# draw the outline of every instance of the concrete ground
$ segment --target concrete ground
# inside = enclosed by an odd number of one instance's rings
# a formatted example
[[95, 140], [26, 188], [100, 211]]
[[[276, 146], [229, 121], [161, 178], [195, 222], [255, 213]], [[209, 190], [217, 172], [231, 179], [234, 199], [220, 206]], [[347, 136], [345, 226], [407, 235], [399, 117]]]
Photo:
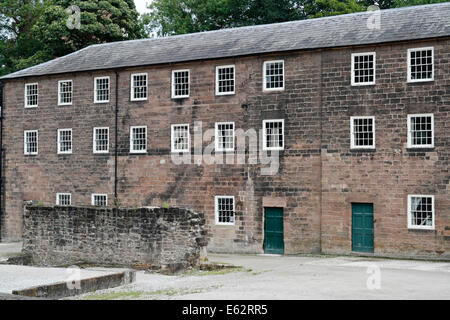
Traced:
[[[37, 267], [4, 264], [0, 264], [0, 300], [6, 299], [7, 295], [2, 294], [11, 294], [13, 290], [19, 290], [41, 285], [50, 284], [54, 283], [79, 279], [83, 279], [110, 274], [123, 271], [126, 269], [114, 268], [91, 268], [81, 269]], [[22, 245], [19, 241], [12, 243], [0, 243], [0, 263], [5, 263], [8, 258], [20, 254]]]
[[[176, 275], [166, 275], [137, 271], [136, 283], [70, 298], [71, 299], [187, 299], [198, 300], [215, 299], [219, 300], [238, 299], [366, 299], [450, 299], [450, 262], [438, 262], [357, 257], [309, 256], [232, 255], [221, 254], [208, 254], [209, 262], [240, 267], [213, 271], [189, 271]], [[0, 264], [0, 294], [37, 285], [65, 281], [73, 274], [62, 268], [41, 268]], [[22, 243], [0, 243], [0, 261], [20, 253]], [[122, 269], [96, 268], [81, 269], [82, 278], [115, 272]]]
[[303, 256], [282, 256], [209, 254], [209, 261], [230, 264], [242, 268], [211, 271], [188, 271], [183, 274], [170, 276], [153, 273], [138, 272], [136, 283], [72, 298], [72, 299], [188, 299], [198, 300], [215, 299], [219, 300], [236, 299], [257, 299], [393, 299], [450, 299], [450, 262], [436, 262], [353, 257]]

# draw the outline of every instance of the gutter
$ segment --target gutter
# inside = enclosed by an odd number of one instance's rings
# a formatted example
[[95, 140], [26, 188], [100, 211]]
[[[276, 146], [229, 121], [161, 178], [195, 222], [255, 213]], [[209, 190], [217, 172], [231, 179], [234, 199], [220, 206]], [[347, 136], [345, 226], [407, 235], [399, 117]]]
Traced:
[[3, 108], [4, 110], [3, 101], [4, 94], [3, 90], [4, 86], [3, 82], [0, 81], [0, 241], [2, 238], [2, 226], [4, 214], [4, 209], [3, 211], [4, 205], [4, 201], [3, 203], [4, 195], [3, 170], [3, 146], [2, 142], [3, 138]]
[[115, 74], [115, 126], [115, 137], [114, 158], [114, 205], [116, 205], [117, 207], [118, 201], [118, 194], [117, 190], [118, 182], [118, 108], [119, 86], [119, 75], [117, 70], [118, 69], [114, 70]]

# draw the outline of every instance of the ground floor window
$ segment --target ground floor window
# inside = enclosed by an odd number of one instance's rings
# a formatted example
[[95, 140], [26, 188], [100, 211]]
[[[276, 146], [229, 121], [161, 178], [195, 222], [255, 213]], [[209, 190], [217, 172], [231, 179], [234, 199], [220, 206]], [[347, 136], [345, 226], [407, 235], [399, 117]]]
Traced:
[[430, 195], [408, 195], [408, 228], [421, 229], [434, 229], [434, 196]]
[[57, 193], [56, 200], [56, 205], [63, 206], [70, 206], [71, 204], [71, 194], [69, 193]]
[[215, 210], [216, 224], [223, 225], [234, 225], [235, 219], [235, 209], [234, 196], [215, 196]]
[[107, 195], [105, 194], [92, 194], [92, 205], [94, 206], [98, 206], [102, 207], [103, 206], [107, 206]]

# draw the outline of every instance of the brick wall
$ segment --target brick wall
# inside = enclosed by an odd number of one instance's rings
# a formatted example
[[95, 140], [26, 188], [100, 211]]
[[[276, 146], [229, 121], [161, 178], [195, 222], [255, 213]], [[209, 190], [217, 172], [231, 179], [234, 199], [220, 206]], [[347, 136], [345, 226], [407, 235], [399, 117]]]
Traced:
[[203, 215], [185, 209], [173, 208], [102, 209], [90, 207], [45, 207], [36, 205], [26, 207], [24, 217], [23, 249], [22, 254], [31, 255], [33, 264], [46, 266], [51, 265], [67, 265], [81, 263], [91, 263], [105, 265], [131, 266], [135, 264], [143, 264], [158, 268], [167, 268], [173, 270], [199, 265], [206, 246], [206, 233], [204, 229], [205, 220]]
[[[286, 53], [136, 68], [119, 71], [118, 184], [119, 202], [126, 206], [160, 206], [163, 202], [205, 213], [209, 250], [221, 252], [263, 252], [264, 228], [264, 207], [271, 203], [284, 208], [284, 236], [286, 253], [334, 252], [347, 253], [351, 251], [351, 203], [361, 201], [375, 203], [375, 254], [442, 256], [449, 248], [450, 217], [448, 159], [449, 149], [449, 40], [434, 41]], [[81, 206], [90, 204], [91, 193], [107, 193], [109, 202], [113, 205], [114, 179], [114, 137], [115, 75], [111, 70], [7, 81], [5, 85], [4, 131], [6, 194], [6, 212], [4, 237], [8, 239], [21, 238], [22, 200], [40, 200], [46, 205], [54, 205], [57, 192], [72, 192], [72, 204]], [[215, 122], [234, 121], [236, 129], [261, 129], [263, 119], [285, 119], [285, 149], [280, 152], [280, 165], [278, 174], [271, 176], [261, 175], [262, 164], [190, 164], [176, 165], [171, 161], [170, 124], [190, 123], [191, 151], [193, 155], [194, 121], [202, 121], [202, 131], [214, 128]], [[436, 231], [427, 232], [410, 231], [406, 226], [406, 198], [410, 192], [436, 195]], [[406, 113], [417, 112], [434, 112], [436, 144], [434, 150], [416, 152], [406, 149]], [[406, 84], [406, 49], [434, 45], [436, 78], [432, 83]], [[350, 151], [349, 117], [353, 115], [372, 115], [376, 117], [377, 151], [357, 152]], [[350, 54], [367, 51], [377, 51], [377, 81], [376, 86], [350, 87]], [[284, 59], [286, 79], [285, 90], [280, 92], [262, 92], [262, 66], [264, 61]], [[214, 96], [215, 66], [230, 64], [236, 65], [236, 95]], [[236, 222], [234, 226], [215, 225], [214, 195], [234, 195], [236, 202]], [[191, 69], [191, 91], [188, 99], [171, 99], [171, 70]], [[147, 154], [129, 155], [129, 127], [148, 125]], [[148, 71], [149, 97], [147, 101], [130, 101], [130, 74]], [[92, 154], [92, 127], [110, 126], [110, 154]], [[111, 99], [107, 104], [93, 104], [93, 78], [97, 76], [111, 76]], [[73, 155], [57, 155], [56, 150], [56, 128], [73, 128]], [[57, 106], [57, 80], [72, 79], [74, 87], [74, 102], [72, 106]], [[39, 155], [23, 156], [23, 130], [39, 128]], [[23, 108], [24, 82], [39, 82], [39, 106], [36, 110]], [[203, 149], [213, 140], [202, 142]]]

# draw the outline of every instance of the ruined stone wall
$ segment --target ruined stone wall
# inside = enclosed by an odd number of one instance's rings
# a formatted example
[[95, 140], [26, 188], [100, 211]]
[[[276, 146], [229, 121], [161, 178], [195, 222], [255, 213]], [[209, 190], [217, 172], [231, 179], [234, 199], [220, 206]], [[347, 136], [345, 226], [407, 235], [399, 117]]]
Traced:
[[87, 207], [47, 207], [34, 205], [25, 207], [24, 217], [23, 254], [31, 256], [32, 264], [45, 266], [54, 265], [68, 265], [82, 263], [88, 263], [104, 265], [132, 266], [137, 264], [157, 268], [175, 270], [198, 265], [206, 250], [206, 233], [204, 229], [205, 220], [203, 214], [195, 213], [189, 210], [176, 208], [163, 208], [111, 209]]

